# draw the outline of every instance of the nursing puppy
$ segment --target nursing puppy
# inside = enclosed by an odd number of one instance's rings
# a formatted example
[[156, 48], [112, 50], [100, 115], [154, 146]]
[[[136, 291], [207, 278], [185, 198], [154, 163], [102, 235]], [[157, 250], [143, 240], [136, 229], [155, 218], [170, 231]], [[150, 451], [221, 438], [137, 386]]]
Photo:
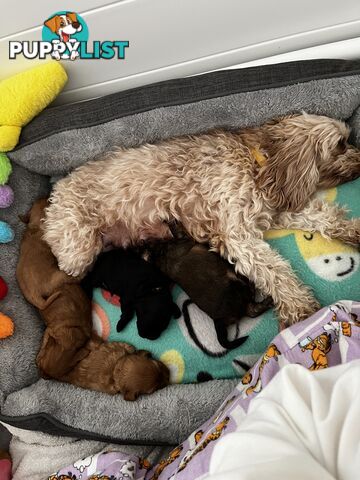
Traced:
[[53, 378], [59, 380], [84, 358], [87, 353], [83, 348], [90, 337], [92, 328], [91, 309], [91, 302], [80, 286], [75, 284], [74, 285], [64, 284], [59, 289], [58, 296], [45, 308], [40, 310], [40, 314], [46, 326], [40, 350], [37, 357], [37, 364], [41, 375], [45, 378]]
[[319, 233], [325, 237], [357, 245], [360, 241], [360, 219], [347, 219], [343, 208], [312, 197], [318, 189], [333, 187], [360, 176], [360, 151], [348, 144], [349, 130], [344, 123], [334, 119], [305, 113], [292, 115], [268, 122], [262, 126], [229, 131], [219, 130], [203, 134], [184, 136], [125, 150], [119, 149], [98, 160], [83, 165], [55, 185], [46, 214], [45, 227], [45, 238], [59, 262], [59, 268], [71, 275], [80, 275], [91, 265], [102, 248], [102, 233], [119, 223], [127, 232], [126, 237], [137, 243], [145, 229], [155, 230], [165, 222], [179, 221], [192, 238], [200, 243], [207, 243], [224, 258], [234, 264], [236, 272], [248, 278], [263, 295], [272, 297], [279, 319], [284, 327], [308, 317], [320, 308], [310, 289], [301, 283], [287, 262], [264, 241], [263, 234], [268, 229], [296, 229]]
[[100, 287], [120, 297], [122, 314], [117, 326], [117, 331], [120, 332], [133, 318], [136, 313], [138, 333], [141, 337], [154, 340], [160, 336], [162, 331], [166, 329], [172, 317], [178, 318], [181, 314], [179, 309], [172, 299], [170, 288], [170, 280], [154, 266], [148, 263], [135, 253], [128, 250], [117, 249], [100, 254], [92, 270], [87, 276], [82, 283], [89, 296], [93, 287]]
[[217, 254], [210, 251], [206, 245], [198, 244], [177, 231], [175, 240], [166, 243], [153, 245], [147, 249], [145, 253], [149, 258], [160, 270], [183, 289], [197, 306], [213, 319], [219, 342], [226, 349], [236, 348], [244, 342], [247, 336], [231, 341], [227, 339], [227, 326], [238, 322], [245, 316], [256, 317], [272, 306], [272, 300], [270, 296], [261, 302], [255, 302], [255, 289], [252, 283], [242, 276], [235, 273], [233, 266], [223, 259]]
[[16, 271], [16, 275], [17, 281], [22, 292], [27, 301], [36, 307], [41, 310], [46, 308], [59, 294], [59, 289], [62, 285], [77, 282], [76, 278], [69, 276], [58, 268], [57, 261], [50, 248], [46, 242], [42, 239], [43, 232], [41, 223], [44, 216], [45, 209], [48, 205], [47, 199], [40, 199], [35, 202], [28, 213], [18, 217], [27, 225], [21, 241], [19, 258]]
[[60, 295], [44, 310], [40, 311], [41, 316], [47, 326], [39, 353], [37, 357], [37, 364], [42, 377], [70, 383], [76, 386], [111, 394], [122, 393], [126, 400], [134, 400], [141, 394], [148, 394], [169, 384], [169, 372], [166, 366], [160, 362], [152, 359], [150, 353], [143, 351], [136, 351], [134, 347], [121, 342], [107, 343], [91, 332], [91, 302], [79, 285], [62, 285]]

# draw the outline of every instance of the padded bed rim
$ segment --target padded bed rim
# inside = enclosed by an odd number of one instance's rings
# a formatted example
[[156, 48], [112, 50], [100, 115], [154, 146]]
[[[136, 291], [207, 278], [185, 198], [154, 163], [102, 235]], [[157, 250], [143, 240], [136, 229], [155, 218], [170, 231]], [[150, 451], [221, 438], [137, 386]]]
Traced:
[[238, 93], [269, 89], [316, 80], [350, 76], [360, 74], [360, 61], [322, 59], [291, 62], [240, 69], [219, 71], [192, 77], [170, 80], [113, 94], [79, 103], [49, 108], [27, 125], [22, 131], [19, 144], [14, 151], [19, 151], [24, 147], [55, 134], [70, 130], [85, 128], [102, 124], [116, 119], [162, 107], [186, 104], [218, 97], [222, 97]]
[[20, 429], [32, 431], [39, 431], [51, 435], [79, 438], [94, 441], [100, 441], [106, 443], [110, 443], [122, 445], [145, 446], [155, 446], [173, 447], [178, 444], [166, 442], [145, 440], [121, 439], [103, 435], [76, 428], [71, 427], [59, 421], [47, 413], [38, 413], [25, 416], [8, 416], [0, 414], [0, 422], [7, 424]]

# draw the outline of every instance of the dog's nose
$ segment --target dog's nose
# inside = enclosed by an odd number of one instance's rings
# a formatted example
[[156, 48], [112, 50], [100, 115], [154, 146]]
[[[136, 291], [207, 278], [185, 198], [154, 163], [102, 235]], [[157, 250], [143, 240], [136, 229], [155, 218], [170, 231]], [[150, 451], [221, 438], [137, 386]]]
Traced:
[[78, 29], [80, 27], [80, 23], [78, 22], [73, 22], [72, 25], [75, 29]]

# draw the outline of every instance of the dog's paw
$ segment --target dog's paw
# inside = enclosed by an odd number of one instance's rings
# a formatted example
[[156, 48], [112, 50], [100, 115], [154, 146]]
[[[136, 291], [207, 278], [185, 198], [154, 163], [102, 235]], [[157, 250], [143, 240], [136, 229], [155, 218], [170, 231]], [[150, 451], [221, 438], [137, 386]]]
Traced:
[[337, 237], [340, 240], [346, 243], [352, 244], [358, 246], [360, 245], [360, 218], [356, 218], [356, 219], [347, 220], [344, 226], [344, 227], [340, 233]]
[[299, 302], [299, 298], [294, 299], [294, 302], [289, 301], [289, 303], [284, 304], [280, 305], [277, 310], [279, 318], [280, 330], [286, 328], [298, 322], [305, 320], [317, 312], [321, 307], [319, 303], [313, 298], [309, 298], [309, 296], [305, 297], [302, 302]]

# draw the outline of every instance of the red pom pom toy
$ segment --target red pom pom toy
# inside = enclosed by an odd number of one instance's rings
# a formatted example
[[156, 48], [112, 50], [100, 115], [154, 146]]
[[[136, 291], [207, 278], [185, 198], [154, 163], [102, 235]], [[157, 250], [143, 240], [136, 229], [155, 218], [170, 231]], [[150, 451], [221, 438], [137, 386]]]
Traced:
[[0, 278], [0, 300], [1, 300], [6, 297], [6, 296], [8, 292], [8, 287], [6, 283], [5, 282], [1, 276]]

